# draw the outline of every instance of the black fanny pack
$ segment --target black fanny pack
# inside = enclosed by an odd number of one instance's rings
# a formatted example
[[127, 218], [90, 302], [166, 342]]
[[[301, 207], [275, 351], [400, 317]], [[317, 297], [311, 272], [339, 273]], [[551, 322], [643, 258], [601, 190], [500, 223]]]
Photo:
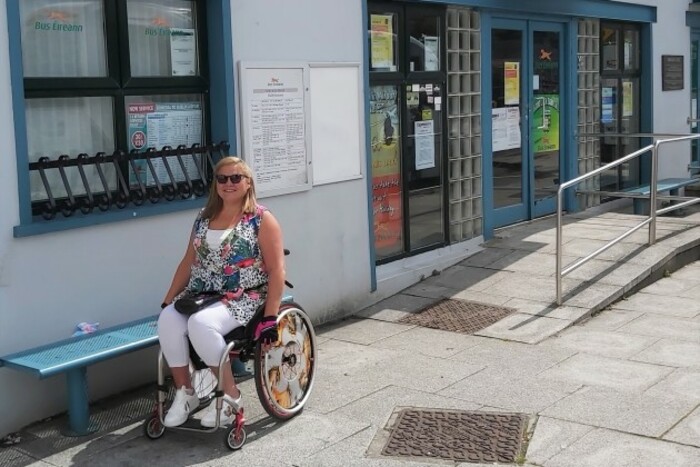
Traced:
[[210, 291], [185, 296], [175, 301], [174, 306], [179, 313], [187, 315], [191, 315], [222, 299], [224, 295], [218, 292]]

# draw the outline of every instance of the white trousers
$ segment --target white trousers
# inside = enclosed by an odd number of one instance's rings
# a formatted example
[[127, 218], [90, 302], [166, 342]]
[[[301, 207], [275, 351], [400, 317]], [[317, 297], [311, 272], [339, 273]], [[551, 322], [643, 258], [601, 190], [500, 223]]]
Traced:
[[158, 335], [162, 351], [170, 367], [183, 367], [189, 364], [189, 355], [188, 336], [194, 348], [204, 362], [209, 366], [218, 366], [222, 354], [226, 347], [223, 336], [242, 324], [230, 314], [227, 307], [219, 301], [190, 316], [179, 313], [172, 303], [162, 310], [158, 320]]

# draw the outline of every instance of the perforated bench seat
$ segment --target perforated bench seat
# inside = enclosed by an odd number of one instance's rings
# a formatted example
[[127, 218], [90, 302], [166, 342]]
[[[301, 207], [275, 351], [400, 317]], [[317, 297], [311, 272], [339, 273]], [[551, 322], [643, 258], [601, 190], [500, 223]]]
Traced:
[[[689, 185], [700, 183], [700, 178], [694, 178], [668, 178], [657, 181], [657, 192], [669, 192], [671, 196], [678, 196], [680, 189]], [[647, 214], [649, 207], [649, 201], [646, 199], [634, 199], [633, 201], [635, 214]], [[649, 195], [651, 190], [649, 184], [622, 190], [624, 192], [645, 195]]]
[[90, 433], [89, 410], [86, 371], [89, 365], [157, 344], [157, 315], [97, 331], [88, 335], [73, 337], [9, 355], [0, 358], [0, 365], [34, 374], [40, 378], [44, 378], [62, 373], [66, 373], [68, 402], [69, 428], [67, 434], [79, 436]]

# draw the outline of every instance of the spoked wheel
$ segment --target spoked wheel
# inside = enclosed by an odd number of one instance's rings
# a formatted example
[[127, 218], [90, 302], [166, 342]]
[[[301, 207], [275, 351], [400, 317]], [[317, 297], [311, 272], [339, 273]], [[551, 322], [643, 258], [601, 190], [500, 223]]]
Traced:
[[234, 451], [239, 449], [244, 445], [247, 438], [247, 433], [244, 426], [244, 422], [245, 422], [242, 409], [237, 414], [234, 423], [225, 431], [224, 443], [226, 447]]
[[165, 426], [161, 422], [157, 413], [151, 415], [144, 421], [143, 425], [143, 429], [144, 435], [148, 438], [152, 440], [156, 440], [163, 436], [165, 430]]
[[302, 410], [311, 393], [316, 363], [316, 344], [314, 331], [308, 316], [297, 304], [282, 305], [277, 319], [279, 340], [265, 353], [260, 343], [256, 344], [255, 373], [256, 389], [262, 405], [269, 415], [280, 420], [290, 419]]
[[199, 398], [201, 402], [207, 401], [213, 397], [213, 392], [216, 388], [218, 382], [216, 377], [212, 371], [208, 368], [198, 369], [191, 367], [191, 381], [192, 387]]

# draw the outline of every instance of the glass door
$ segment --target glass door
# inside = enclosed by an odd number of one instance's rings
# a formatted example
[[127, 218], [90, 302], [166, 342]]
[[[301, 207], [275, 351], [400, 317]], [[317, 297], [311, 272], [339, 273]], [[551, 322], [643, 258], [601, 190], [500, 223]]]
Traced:
[[562, 94], [562, 62], [560, 53], [563, 46], [563, 26], [557, 23], [546, 23], [521, 20], [494, 20], [491, 37], [492, 89], [492, 121], [491, 142], [492, 150], [494, 226], [498, 227], [553, 213], [556, 208], [556, 194], [560, 179], [563, 135]]
[[[690, 123], [691, 132], [695, 134], [700, 133], [700, 126], [698, 110], [698, 89], [700, 81], [699, 53], [700, 47], [700, 33], [694, 32], [691, 36], [691, 88]], [[700, 145], [697, 140], [692, 140], [691, 145], [690, 170], [691, 174], [696, 174], [700, 172]]]

